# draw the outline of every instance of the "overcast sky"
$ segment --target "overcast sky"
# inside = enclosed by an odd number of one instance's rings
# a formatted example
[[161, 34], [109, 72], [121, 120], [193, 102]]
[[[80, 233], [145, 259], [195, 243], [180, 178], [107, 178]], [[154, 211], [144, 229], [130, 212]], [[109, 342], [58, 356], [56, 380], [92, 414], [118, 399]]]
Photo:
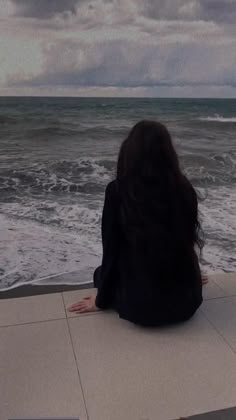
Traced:
[[0, 95], [113, 96], [230, 97], [236, 97], [236, 0], [0, 0]]

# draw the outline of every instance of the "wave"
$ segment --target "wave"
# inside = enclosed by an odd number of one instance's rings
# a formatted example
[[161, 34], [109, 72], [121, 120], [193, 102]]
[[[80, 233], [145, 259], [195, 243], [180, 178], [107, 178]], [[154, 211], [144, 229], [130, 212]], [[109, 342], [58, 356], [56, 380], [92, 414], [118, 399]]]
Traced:
[[45, 139], [51, 138], [54, 136], [71, 136], [76, 135], [78, 134], [78, 130], [73, 128], [65, 128], [58, 126], [50, 125], [52, 126], [41, 127], [28, 129], [27, 134], [28, 138], [34, 138], [36, 137], [41, 139]]
[[10, 124], [14, 124], [16, 123], [16, 119], [15, 119], [12, 117], [7, 116], [3, 115], [0, 115], [0, 125]]
[[92, 194], [102, 192], [114, 173], [115, 161], [88, 159], [81, 159], [78, 161], [59, 161], [49, 166], [43, 165], [35, 165], [30, 168], [19, 170], [10, 170], [0, 173], [0, 190], [4, 197], [4, 193], [9, 195], [14, 193], [25, 194], [38, 194], [44, 192], [50, 192], [79, 193]]
[[29, 140], [45, 141], [56, 140], [59, 138], [75, 138], [81, 141], [86, 141], [89, 139], [95, 140], [107, 138], [109, 139], [112, 138], [124, 137], [127, 133], [127, 129], [120, 127], [111, 127], [102, 125], [98, 126], [88, 127], [82, 127], [81, 125], [73, 123], [65, 123], [52, 124], [43, 126], [35, 127], [29, 127], [33, 123], [25, 122], [24, 121], [23, 126], [26, 133], [26, 138]]
[[236, 123], [236, 117], [224, 117], [220, 115], [216, 114], [215, 116], [203, 117], [199, 118], [200, 121], [216, 122], [223, 123]]
[[103, 121], [99, 124], [92, 125], [91, 123], [82, 123], [78, 120], [74, 119], [63, 120], [47, 118], [48, 117], [42, 118], [27, 115], [14, 117], [7, 115], [0, 115], [0, 126], [18, 124], [23, 127], [28, 138], [33, 138], [35, 137], [44, 139], [47, 138], [52, 138], [55, 136], [71, 136], [76, 135], [79, 137], [86, 137], [106, 136], [117, 135], [124, 136], [127, 134], [128, 126], [119, 122], [117, 125], [113, 123]]
[[215, 185], [217, 186], [229, 184], [234, 184], [236, 181], [236, 153], [232, 151], [231, 153], [213, 154], [189, 154], [181, 156], [181, 161], [183, 170], [192, 183], [196, 186], [206, 186], [206, 187]]
[[[82, 158], [76, 161], [68, 160], [64, 160], [58, 161], [49, 165], [43, 164], [34, 164], [27, 168], [13, 169], [5, 169], [0, 172], [0, 182], [1, 202], [8, 197], [12, 197], [16, 195], [37, 195], [47, 193], [65, 193], [72, 194], [76, 193], [85, 194], [102, 194], [107, 183], [114, 177], [116, 163], [115, 159]], [[221, 185], [226, 184], [235, 183], [236, 179], [236, 153], [230, 153], [206, 155], [186, 154], [181, 156], [181, 163], [186, 174], [194, 185], [199, 186]]]

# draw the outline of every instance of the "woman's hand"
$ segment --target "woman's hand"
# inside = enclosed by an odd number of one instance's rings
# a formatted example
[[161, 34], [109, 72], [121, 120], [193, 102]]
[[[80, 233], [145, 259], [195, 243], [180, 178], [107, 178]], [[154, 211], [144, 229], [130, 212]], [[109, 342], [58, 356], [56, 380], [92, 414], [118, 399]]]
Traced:
[[99, 310], [95, 303], [96, 297], [97, 296], [88, 296], [90, 297], [86, 297], [80, 301], [72, 305], [68, 308], [68, 311], [78, 313], [78, 314], [83, 313], [94, 312]]

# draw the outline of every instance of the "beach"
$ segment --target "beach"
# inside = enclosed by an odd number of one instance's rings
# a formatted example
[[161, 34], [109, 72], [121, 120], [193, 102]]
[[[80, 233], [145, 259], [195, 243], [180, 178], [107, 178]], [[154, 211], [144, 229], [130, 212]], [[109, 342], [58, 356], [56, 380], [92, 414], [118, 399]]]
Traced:
[[72, 278], [75, 283], [91, 282], [94, 269], [100, 263], [102, 252], [100, 228], [105, 186], [115, 177], [116, 157], [121, 143], [134, 123], [143, 118], [155, 119], [167, 124], [180, 157], [181, 166], [196, 189], [199, 197], [200, 217], [206, 239], [206, 244], [201, 262], [202, 269], [207, 273], [222, 272], [232, 272], [236, 270], [235, 244], [236, 238], [236, 100], [153, 99], [55, 98], [0, 98], [0, 224], [1, 246], [0, 269], [0, 290], [42, 279], [47, 283], [47, 277], [73, 272], [79, 273]]

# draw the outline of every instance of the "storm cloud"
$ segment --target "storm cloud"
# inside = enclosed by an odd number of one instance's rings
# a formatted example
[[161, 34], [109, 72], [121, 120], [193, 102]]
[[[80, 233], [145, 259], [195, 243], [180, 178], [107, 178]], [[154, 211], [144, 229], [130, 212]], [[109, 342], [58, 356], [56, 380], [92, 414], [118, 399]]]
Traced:
[[217, 22], [230, 22], [234, 23], [236, 16], [236, 5], [235, 0], [187, 0], [175, 0], [174, 2], [171, 0], [147, 0], [143, 6], [143, 14], [149, 18], [173, 20], [201, 20]]
[[15, 7], [15, 16], [30, 17], [41, 19], [51, 18], [57, 14], [65, 14], [68, 12], [74, 14], [76, 13], [76, 7], [78, 3], [78, 0], [41, 0], [37, 1], [33, 0], [11, 0]]
[[[133, 1], [127, 0], [127, 8], [132, 7], [142, 15], [152, 19], [163, 20], [197, 20], [199, 19], [208, 21], [223, 22], [235, 22], [236, 14], [236, 7], [235, 0], [175, 0], [173, 3], [173, 0], [139, 0]], [[69, 13], [76, 14], [81, 3], [86, 3], [88, 10], [96, 7], [94, 2], [89, 0], [42, 0], [38, 1], [30, 0], [11, 0], [15, 7], [15, 14], [19, 16], [30, 17], [41, 19], [47, 19], [59, 14], [64, 14]], [[109, 5], [114, 8], [122, 7], [122, 1], [112, 0], [103, 0], [103, 3]], [[96, 2], [99, 6], [100, 1]]]
[[121, 92], [127, 95], [176, 95], [201, 96], [203, 91], [204, 95], [235, 96], [236, 92], [236, 29], [234, 23], [236, 19], [236, 5], [234, 0], [175, 0], [173, 8], [173, 0], [43, 0], [39, 1], [27, 0], [5, 0], [5, 8], [0, 9], [0, 94], [24, 93], [39, 94], [47, 90], [54, 94], [61, 92], [74, 95], [83, 93], [104, 94]]

